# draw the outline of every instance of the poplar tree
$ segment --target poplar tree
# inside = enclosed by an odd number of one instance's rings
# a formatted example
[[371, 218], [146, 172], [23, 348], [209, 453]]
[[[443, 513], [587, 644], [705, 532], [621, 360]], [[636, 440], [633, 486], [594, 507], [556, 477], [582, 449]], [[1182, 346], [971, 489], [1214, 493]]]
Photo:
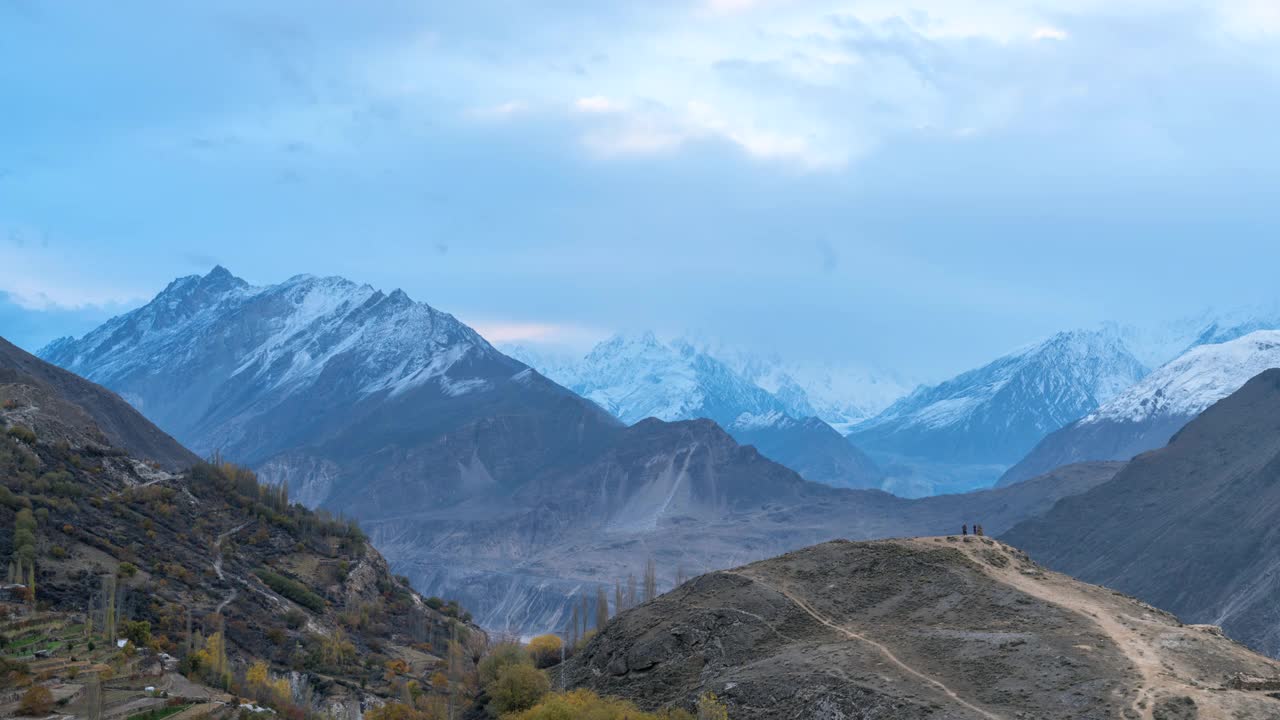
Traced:
[[650, 558], [646, 564], [644, 579], [644, 601], [647, 602], [657, 598], [656, 564], [653, 558]]
[[597, 590], [596, 605], [596, 628], [597, 632], [602, 631], [607, 624], [609, 619], [609, 603], [607, 594], [604, 586], [600, 585]]

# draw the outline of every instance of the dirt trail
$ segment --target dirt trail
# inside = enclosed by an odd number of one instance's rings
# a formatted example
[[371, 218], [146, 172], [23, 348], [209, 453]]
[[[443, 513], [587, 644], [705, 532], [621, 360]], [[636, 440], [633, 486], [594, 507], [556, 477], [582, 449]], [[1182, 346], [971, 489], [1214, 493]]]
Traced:
[[749, 574], [736, 571], [723, 571], [727, 574], [738, 576], [769, 589], [784, 596], [804, 612], [820, 623], [851, 639], [867, 644], [875, 648], [888, 660], [903, 671], [918, 678], [937, 689], [957, 704], [989, 720], [1005, 720], [1001, 717], [964, 700], [943, 682], [903, 662], [884, 645], [845, 627], [818, 612], [803, 599], [786, 588], [775, 585]]
[[972, 554], [977, 550], [997, 549], [1009, 554], [1011, 562], [1003, 568], [994, 566], [979, 557], [973, 557], [988, 575], [1026, 594], [1076, 613], [1095, 625], [1112, 640], [1116, 647], [1131, 663], [1143, 679], [1125, 716], [1152, 720], [1158, 700], [1167, 696], [1188, 696], [1196, 700], [1200, 720], [1228, 720], [1231, 716], [1223, 711], [1211, 692], [1178, 679], [1163, 663], [1160, 649], [1161, 635], [1171, 630], [1166, 624], [1119, 611], [1103, 589], [1072, 582], [1053, 573], [1039, 569], [1029, 574], [1024, 572], [1020, 562], [1007, 546], [994, 541], [962, 549]]
[[[213, 563], [213, 568], [219, 580], [225, 580], [225, 576], [222, 568], [223, 565], [222, 544], [226, 539], [248, 526], [251, 522], [246, 522], [217, 536], [215, 543], [215, 548], [217, 552], [217, 556]], [[238, 589], [232, 588], [230, 592], [217, 606], [214, 613], [220, 615], [227, 605], [234, 601], [238, 595]]]

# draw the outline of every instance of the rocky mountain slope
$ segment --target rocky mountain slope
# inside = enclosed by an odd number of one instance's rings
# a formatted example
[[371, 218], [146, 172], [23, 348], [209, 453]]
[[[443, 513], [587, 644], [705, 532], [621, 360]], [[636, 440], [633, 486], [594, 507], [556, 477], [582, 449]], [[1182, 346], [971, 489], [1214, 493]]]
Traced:
[[753, 446], [767, 457], [794, 470], [806, 479], [836, 487], [859, 488], [880, 488], [885, 475], [874, 461], [821, 419], [814, 417], [797, 420], [786, 414], [772, 413], [765, 416], [742, 416], [725, 428], [740, 443]]
[[44, 437], [62, 437], [80, 444], [90, 443], [122, 449], [137, 458], [153, 461], [168, 470], [178, 470], [195, 464], [199, 459], [170, 436], [157, 428], [136, 410], [109, 390], [43, 361], [0, 338], [0, 385], [4, 385], [11, 414]]
[[1280, 681], [1280, 664], [1238, 646], [1210, 628], [1184, 625], [1172, 616], [1124, 596], [1041, 569], [1018, 550], [988, 538], [950, 536], [864, 543], [831, 542], [727, 571], [709, 573], [616, 618], [559, 672], [567, 684], [627, 698], [647, 708], [689, 703], [709, 689], [726, 702], [733, 719], [811, 717], [1003, 719], [1008, 718], [1258, 718], [1280, 716], [1280, 700], [1261, 690], [1239, 689], [1241, 676]]
[[1097, 460], [1126, 460], [1140, 453], [1164, 446], [1179, 429], [1205, 409], [1240, 388], [1250, 379], [1267, 368], [1280, 367], [1280, 331], [1263, 330], [1219, 344], [1200, 345], [1162, 367], [1085, 417], [1049, 435], [1000, 479], [999, 485], [1008, 485], [1068, 463]]
[[1275, 482], [1280, 469], [1280, 370], [1270, 369], [1249, 381], [1244, 387], [1203, 412], [1176, 434], [1167, 447], [1138, 456], [1110, 481], [1059, 503], [1042, 517], [1018, 524], [1004, 536], [1050, 567], [1133, 594], [1191, 621], [1221, 625], [1227, 634], [1264, 653], [1280, 656], [1280, 626], [1275, 623], [1274, 599], [1280, 590], [1279, 530], [1280, 486]]
[[[224, 631], [235, 672], [242, 672], [251, 659], [266, 660], [279, 672], [301, 671], [295, 693], [306, 691], [319, 707], [355, 706], [369, 696], [396, 692], [382, 674], [383, 661], [399, 658], [421, 674], [439, 664], [453, 621], [392, 575], [385, 561], [355, 525], [290, 504], [274, 489], [260, 485], [251, 473], [228, 465], [201, 464], [177, 474], [130, 456], [125, 448], [101, 442], [112, 434], [83, 419], [93, 417], [97, 409], [77, 404], [79, 396], [104, 406], [128, 406], [110, 393], [28, 356], [13, 362], [11, 353], [0, 358], [0, 483], [0, 526], [13, 527], [16, 513], [27, 507], [38, 521], [35, 537], [36, 599], [57, 610], [103, 614], [105, 576], [118, 578], [117, 621], [146, 620], [162, 648], [178, 656], [193, 630], [206, 636]], [[125, 437], [166, 437], [135, 413]], [[0, 531], [0, 558], [15, 558], [14, 533]], [[63, 381], [57, 388], [40, 379], [53, 376]], [[462, 628], [483, 644], [479, 630]]]
[[936, 462], [1012, 464], [1049, 433], [1087, 414], [1143, 377], [1147, 370], [1131, 355], [1117, 336], [1103, 331], [1063, 332], [1041, 343], [1002, 358], [936, 386], [920, 388], [873, 419], [854, 427], [848, 438], [876, 458], [878, 453], [918, 458]]

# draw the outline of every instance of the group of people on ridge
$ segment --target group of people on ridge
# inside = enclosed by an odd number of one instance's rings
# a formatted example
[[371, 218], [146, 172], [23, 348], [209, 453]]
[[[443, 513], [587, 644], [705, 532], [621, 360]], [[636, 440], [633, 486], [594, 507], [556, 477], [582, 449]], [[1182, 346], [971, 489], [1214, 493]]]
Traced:
[[[984, 536], [984, 531], [982, 526], [978, 524], [973, 524], [973, 534], [976, 536]], [[962, 536], [966, 536], [969, 535], [969, 525], [965, 523], [962, 527]]]

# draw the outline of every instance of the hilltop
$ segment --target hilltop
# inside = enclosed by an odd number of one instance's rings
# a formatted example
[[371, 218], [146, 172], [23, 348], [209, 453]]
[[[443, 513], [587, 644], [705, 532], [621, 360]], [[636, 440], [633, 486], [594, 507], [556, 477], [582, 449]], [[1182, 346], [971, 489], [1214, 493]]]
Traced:
[[1214, 627], [1184, 625], [1174, 616], [1117, 593], [1044, 570], [1015, 548], [989, 538], [947, 536], [865, 542], [829, 542], [735, 569], [706, 574], [618, 617], [564, 666], [560, 677], [569, 685], [627, 698], [647, 708], [690, 703], [708, 689], [727, 702], [734, 720], [787, 717], [936, 718], [987, 720], [1040, 717], [1111, 718], [1273, 717], [1280, 713], [1280, 701], [1258, 689], [1280, 680], [1280, 664], [1228, 640]]

